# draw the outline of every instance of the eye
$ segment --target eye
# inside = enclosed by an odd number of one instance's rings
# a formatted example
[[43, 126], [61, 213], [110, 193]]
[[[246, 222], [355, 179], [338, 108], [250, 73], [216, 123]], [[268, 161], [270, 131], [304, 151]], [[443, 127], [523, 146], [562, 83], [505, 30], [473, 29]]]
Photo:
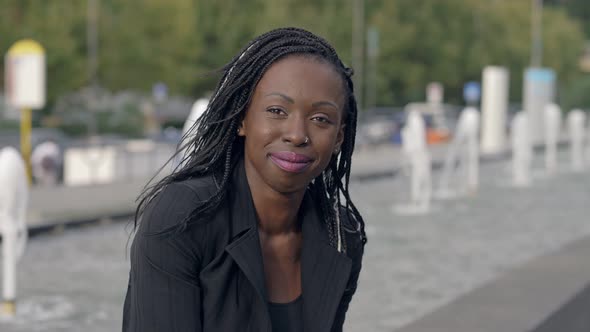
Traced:
[[322, 124], [332, 124], [333, 122], [328, 117], [324, 116], [316, 116], [312, 118], [313, 121], [318, 122]]
[[266, 109], [266, 112], [270, 113], [273, 116], [285, 116], [287, 115], [285, 111], [282, 109], [278, 107], [270, 107]]

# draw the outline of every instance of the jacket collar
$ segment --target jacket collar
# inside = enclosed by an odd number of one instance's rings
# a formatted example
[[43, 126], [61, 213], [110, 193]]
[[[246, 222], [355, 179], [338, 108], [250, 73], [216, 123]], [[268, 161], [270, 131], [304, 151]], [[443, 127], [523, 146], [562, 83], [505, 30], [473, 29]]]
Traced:
[[[315, 331], [329, 331], [333, 321], [348, 280], [352, 264], [351, 259], [343, 253], [339, 252], [329, 244], [328, 234], [323, 222], [320, 218], [311, 194], [307, 190], [302, 205], [302, 235], [303, 241], [301, 257], [301, 272], [304, 330]], [[236, 164], [233, 174], [231, 189], [229, 193], [231, 212], [232, 241], [226, 246], [226, 250], [231, 256], [255, 289], [258, 295], [262, 298], [264, 303], [268, 302], [262, 255], [260, 245], [257, 226], [258, 222], [255, 209], [247, 180], [243, 160]]]
[[304, 327], [304, 331], [329, 331], [332, 325], [349, 278], [352, 265], [352, 261], [346, 254], [338, 252], [336, 248], [330, 245], [327, 231], [324, 222], [320, 217], [313, 199], [309, 191], [304, 196], [303, 211], [303, 240], [301, 260]]
[[240, 159], [236, 164], [233, 171], [232, 176], [229, 195], [231, 203], [231, 207], [232, 216], [231, 224], [232, 228], [232, 238], [235, 238], [243, 232], [253, 228], [257, 230], [258, 220], [247, 178], [243, 159]]
[[230, 222], [232, 238], [230, 243], [226, 246], [226, 250], [232, 257], [247, 278], [255, 289], [258, 295], [266, 302], [268, 298], [266, 292], [266, 286], [261, 249], [257, 227], [258, 220], [246, 176], [243, 159], [241, 159], [234, 168], [231, 181], [230, 190], [228, 193], [231, 208], [229, 212], [231, 221]]

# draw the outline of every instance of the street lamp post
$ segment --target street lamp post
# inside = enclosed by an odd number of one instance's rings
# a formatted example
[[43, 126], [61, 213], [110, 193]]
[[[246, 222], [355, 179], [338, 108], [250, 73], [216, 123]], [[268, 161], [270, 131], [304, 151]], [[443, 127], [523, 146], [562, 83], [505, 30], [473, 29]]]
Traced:
[[541, 67], [542, 63], [543, 44], [542, 39], [542, 22], [543, 0], [532, 0], [531, 27], [531, 35], [532, 39], [531, 44], [531, 58], [530, 63], [531, 67]]
[[357, 104], [360, 111], [363, 107], [363, 74], [364, 52], [364, 0], [353, 0], [353, 14], [352, 49], [352, 66], [354, 70], [354, 75], [355, 93]]

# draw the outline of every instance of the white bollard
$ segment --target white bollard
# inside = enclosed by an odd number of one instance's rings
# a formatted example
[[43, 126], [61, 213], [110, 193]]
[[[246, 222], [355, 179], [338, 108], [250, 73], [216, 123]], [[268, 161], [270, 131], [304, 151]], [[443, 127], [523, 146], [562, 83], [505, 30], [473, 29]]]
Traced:
[[0, 231], [2, 235], [3, 274], [2, 277], [2, 302], [1, 313], [6, 316], [14, 316], [16, 312], [16, 264], [24, 252], [27, 239], [26, 212], [29, 192], [27, 176], [24, 162], [16, 149], [8, 147], [0, 150]]
[[557, 168], [557, 145], [559, 137], [561, 125], [562, 125], [561, 110], [559, 106], [551, 102], [550, 104], [546, 105], [544, 111], [545, 143], [545, 164], [547, 173], [551, 174], [555, 172]]
[[404, 151], [410, 167], [410, 205], [397, 207], [396, 211], [400, 213], [414, 214], [419, 213], [427, 213], [430, 209], [430, 205], [432, 193], [431, 170], [431, 160], [426, 143], [426, 133], [424, 120], [420, 112], [413, 110], [408, 113], [406, 124], [402, 131], [402, 150]]
[[190, 112], [188, 117], [185, 122], [183, 127], [182, 134], [183, 140], [181, 144], [185, 145], [178, 147], [181, 151], [177, 156], [172, 164], [173, 169], [183, 162], [187, 156], [187, 143], [191, 142], [195, 134], [197, 129], [195, 125], [197, 121], [203, 114], [206, 110], [209, 103], [209, 99], [205, 98], [199, 98], [193, 105]]
[[523, 111], [519, 111], [514, 117], [511, 123], [512, 163], [513, 185], [521, 187], [529, 186], [531, 182], [531, 166], [533, 154], [532, 149], [532, 144], [530, 134], [530, 126], [527, 113]]
[[478, 140], [480, 125], [480, 115], [477, 109], [473, 107], [468, 107], [464, 109], [462, 116], [463, 116], [462, 128], [464, 132], [465, 142], [464, 158], [463, 163], [465, 166], [466, 188], [468, 192], [477, 192], [479, 185], [479, 140]]
[[193, 127], [195, 123], [201, 116], [206, 110], [209, 102], [209, 100], [205, 98], [201, 98], [194, 102], [189, 115], [185, 122], [183, 127], [182, 134], [185, 135], [190, 131], [192, 132], [188, 135], [194, 135], [194, 129]]
[[530, 67], [525, 70], [523, 84], [523, 106], [524, 110], [527, 114], [527, 120], [529, 124], [529, 135], [532, 145], [541, 145], [544, 141], [544, 134], [545, 130], [544, 119], [544, 113], [546, 105], [553, 102], [555, 98], [556, 74], [551, 68]]
[[505, 67], [489, 66], [484, 68], [482, 76], [483, 76], [482, 110], [481, 133], [481, 151], [485, 154], [496, 154], [505, 151], [506, 145], [506, 121], [508, 104], [509, 82], [509, 72]]
[[584, 158], [585, 123], [586, 119], [586, 114], [582, 111], [578, 109], [574, 109], [569, 112], [567, 116], [568, 132], [569, 133], [572, 168], [573, 171], [582, 171], [585, 165]]
[[[466, 107], [461, 113], [458, 122], [453, 140], [450, 144], [445, 160], [441, 177], [439, 190], [436, 195], [441, 198], [449, 198], [456, 195], [456, 191], [473, 193], [477, 191], [479, 184], [479, 143], [480, 115], [478, 110], [474, 107]], [[461, 182], [454, 191], [451, 187], [451, 178], [461, 178]], [[454, 166], [458, 163], [458, 167]]]

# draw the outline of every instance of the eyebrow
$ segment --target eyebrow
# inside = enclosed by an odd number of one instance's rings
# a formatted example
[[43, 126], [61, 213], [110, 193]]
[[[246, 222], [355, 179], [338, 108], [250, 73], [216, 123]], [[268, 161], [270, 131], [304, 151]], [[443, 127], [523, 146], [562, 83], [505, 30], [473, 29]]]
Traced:
[[[290, 97], [286, 95], [279, 92], [272, 92], [267, 94], [266, 93], [265, 97], [272, 96], [278, 96], [284, 99], [288, 102], [292, 104], [294, 104], [294, 100]], [[338, 107], [335, 103], [328, 101], [321, 101], [317, 102], [313, 102], [312, 107], [326, 106], [331, 106], [337, 109], [338, 109]]]
[[331, 106], [337, 109], [338, 109], [338, 107], [335, 103], [327, 101], [320, 101], [312, 104], [313, 107], [326, 106]]
[[265, 97], [272, 96], [279, 96], [286, 100], [288, 102], [292, 104], [294, 103], [294, 100], [290, 97], [278, 92], [273, 92], [266, 94]]

